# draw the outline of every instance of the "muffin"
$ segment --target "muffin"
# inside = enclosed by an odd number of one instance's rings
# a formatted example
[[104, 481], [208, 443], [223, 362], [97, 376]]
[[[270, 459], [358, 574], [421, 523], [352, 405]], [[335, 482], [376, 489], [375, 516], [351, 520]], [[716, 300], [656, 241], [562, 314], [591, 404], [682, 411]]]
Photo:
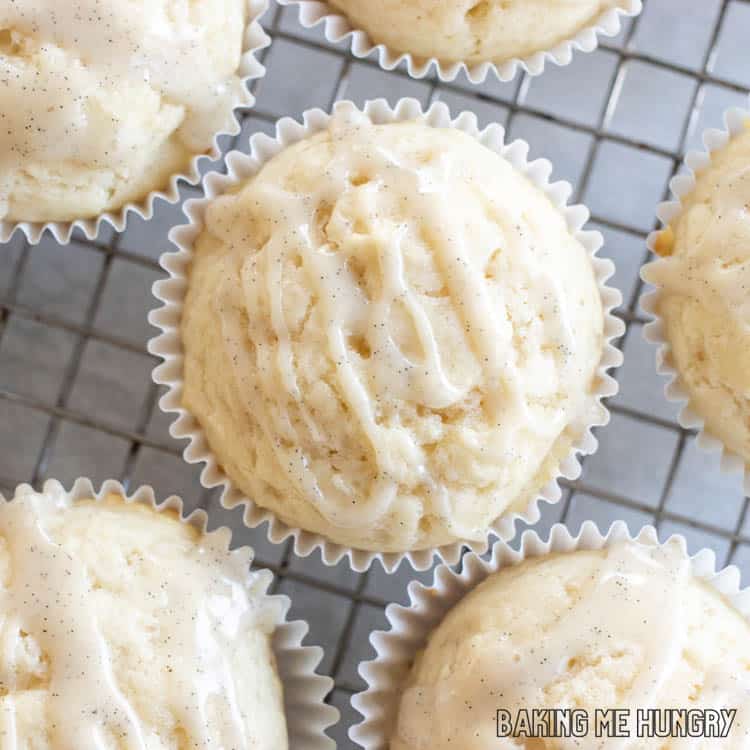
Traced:
[[62, 748], [147, 748], [151, 750], [220, 747], [287, 748], [287, 739], [281, 687], [271, 646], [275, 615], [262, 606], [255, 579], [248, 580], [246, 562], [227, 554], [209, 534], [205, 536], [170, 512], [158, 512], [113, 494], [102, 501], [71, 501], [63, 491], [34, 494], [31, 490], [0, 506], [0, 642], [0, 746], [52, 750]]
[[589, 253], [567, 227], [565, 217], [538, 186], [497, 153], [456, 128], [437, 128], [418, 121], [377, 125], [352, 107], [337, 109], [327, 128], [282, 150], [253, 175], [208, 204], [192, 253], [180, 323], [183, 358], [182, 406], [199, 422], [212, 453], [236, 488], [287, 523], [353, 549], [399, 552], [432, 548], [459, 540], [485, 540], [490, 525], [505, 511], [523, 509], [557, 471], [600, 407], [595, 394], [604, 344], [602, 300]]
[[365, 31], [374, 43], [383, 44], [397, 53], [408, 53], [417, 58], [435, 58], [443, 62], [499, 63], [515, 58], [523, 58], [540, 51], [549, 50], [561, 42], [573, 37], [582, 29], [593, 25], [604, 12], [622, 5], [618, 0], [506, 0], [502, 3], [491, 0], [461, 0], [450, 2], [439, 0], [386, 0], [375, 4], [367, 0], [327, 0], [331, 6], [345, 15], [353, 27]]
[[[636, 747], [642, 750], [663, 750], [686, 746], [679, 738], [650, 738], [636, 724], [639, 709], [738, 709], [730, 734], [725, 740], [702, 740], [689, 747], [741, 747], [747, 739], [750, 678], [750, 626], [727, 598], [692, 573], [689, 560], [675, 540], [663, 546], [621, 541], [601, 550], [548, 554], [493, 573], [456, 604], [430, 635], [404, 682], [390, 745], [391, 750], [483, 750], [496, 747], [556, 750], [569, 747], [602, 748]], [[528, 739], [511, 727], [522, 710], [546, 709], [581, 709], [590, 720], [582, 737], [539, 737], [546, 733], [565, 734], [544, 721]], [[596, 710], [626, 709], [628, 740], [602, 737], [596, 739]], [[506, 739], [498, 738], [497, 711], [510, 721], [499, 729]]]
[[194, 4], [176, 0], [106, 0], [94, 3], [89, 0], [17, 0], [0, 7], [0, 220], [11, 222], [52, 222], [91, 218], [145, 198], [152, 191], [166, 188], [172, 175], [187, 172], [192, 159], [211, 150], [214, 135], [233, 126], [232, 108], [247, 96], [238, 73], [242, 53], [248, 0], [208, 0]]
[[676, 370], [689, 396], [691, 408], [704, 420], [705, 429], [746, 462], [750, 461], [750, 278], [750, 130], [746, 128], [721, 149], [712, 153], [709, 166], [697, 174], [694, 189], [682, 198], [679, 212], [656, 238], [654, 248], [661, 258], [644, 269], [644, 278], [660, 289], [653, 312], [662, 322], [662, 333], [670, 348], [669, 362]]

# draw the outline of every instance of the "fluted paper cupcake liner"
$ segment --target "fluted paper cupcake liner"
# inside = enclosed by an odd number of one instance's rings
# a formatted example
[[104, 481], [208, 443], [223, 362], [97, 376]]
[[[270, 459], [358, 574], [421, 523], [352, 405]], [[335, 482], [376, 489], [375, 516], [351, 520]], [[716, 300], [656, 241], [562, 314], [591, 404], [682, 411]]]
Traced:
[[[623, 521], [616, 521], [604, 535], [593, 522], [586, 521], [576, 537], [572, 535], [566, 526], [557, 523], [551, 528], [549, 539], [545, 541], [533, 531], [526, 531], [521, 538], [520, 550], [516, 551], [500, 540], [495, 544], [488, 560], [473, 554], [464, 556], [460, 573], [444, 565], [436, 568], [433, 582], [429, 587], [413, 580], [408, 587], [409, 605], [390, 604], [385, 610], [390, 629], [371, 633], [370, 642], [376, 653], [375, 659], [360, 664], [358, 671], [368, 687], [352, 697], [352, 705], [364, 718], [351, 728], [348, 736], [364, 750], [387, 750], [394, 729], [403, 684], [409, 673], [415, 656], [426, 645], [429, 635], [460, 600], [494, 572], [520, 564], [524, 560], [556, 553], [566, 553], [578, 550], [598, 550], [626, 541], [634, 541], [649, 545], [659, 545], [656, 529], [645, 525], [634, 538]], [[692, 575], [717, 590], [746, 618], [750, 618], [750, 588], [740, 589], [740, 571], [733, 565], [717, 571], [714, 551], [705, 548], [689, 558]], [[682, 536], [672, 535], [663, 545], [677, 542], [683, 555], [688, 558], [687, 544]]]
[[[286, 595], [269, 595], [266, 591], [274, 578], [269, 570], [249, 570], [255, 552], [248, 546], [230, 549], [232, 533], [226, 526], [208, 532], [209, 519], [205, 511], [197, 509], [185, 517], [183, 501], [174, 495], [158, 502], [151, 486], [142, 486], [129, 494], [117, 480], [105, 480], [98, 491], [90, 479], [78, 478], [68, 492], [58, 480], [47, 480], [40, 492], [60, 498], [66, 498], [73, 502], [93, 499], [100, 502], [109, 494], [121, 495], [127, 503], [142, 503], [158, 512], [170, 511], [177, 514], [181, 521], [190, 525], [203, 535], [215, 539], [226, 553], [248, 569], [248, 580], [267, 604], [269, 613], [273, 613], [275, 624], [272, 646], [283, 691], [284, 703], [290, 750], [335, 750], [335, 744], [325, 733], [326, 728], [336, 723], [339, 717], [337, 709], [323, 702], [333, 686], [332, 679], [315, 673], [323, 655], [322, 648], [315, 646], [304, 646], [303, 641], [309, 629], [306, 622], [298, 620], [290, 621], [287, 617], [291, 601]], [[29, 484], [17, 486], [13, 500], [35, 491]]]
[[[656, 371], [667, 379], [664, 390], [666, 400], [679, 406], [678, 421], [683, 428], [697, 431], [696, 444], [704, 451], [715, 454], [719, 452], [721, 471], [728, 473], [744, 472], [744, 492], [750, 494], [750, 464], [726, 446], [720, 438], [712, 434], [705, 424], [705, 420], [691, 402], [689, 391], [682, 379], [672, 359], [671, 345], [667, 339], [664, 325], [658, 313], [662, 292], [659, 286], [650, 286], [640, 299], [641, 308], [654, 319], [644, 327], [643, 333], [646, 340], [657, 345], [656, 360]], [[731, 138], [744, 130], [750, 120], [750, 110], [734, 107], [724, 113], [724, 129], [708, 129], [703, 135], [704, 151], [689, 151], [684, 162], [685, 168], [669, 182], [673, 199], [662, 203], [657, 207], [657, 216], [662, 226], [648, 236], [648, 249], [655, 253], [655, 244], [659, 235], [683, 210], [682, 200], [696, 187], [696, 176], [710, 166], [712, 159], [712, 153], [725, 147]], [[664, 260], [657, 257], [641, 269], [641, 278], [648, 284], [652, 284], [651, 271]]]
[[348, 42], [353, 56], [364, 59], [374, 52], [381, 68], [391, 70], [404, 63], [410, 76], [414, 78], [424, 78], [434, 69], [437, 76], [443, 82], [453, 81], [463, 72], [472, 84], [482, 84], [490, 73], [494, 73], [501, 82], [511, 81], [520, 69], [532, 76], [540, 75], [549, 61], [561, 67], [570, 64], [574, 51], [591, 52], [597, 48], [599, 36], [614, 37], [621, 31], [622, 17], [638, 16], [642, 9], [642, 0], [617, 0], [617, 4], [600, 15], [594, 24], [586, 26], [571, 37], [560, 42], [550, 49], [536, 52], [523, 58], [512, 58], [503, 62], [445, 62], [433, 57], [429, 58], [415, 57], [408, 53], [394, 51], [383, 44], [375, 44], [364, 30], [354, 28], [346, 16], [329, 4], [318, 0], [278, 0], [281, 5], [299, 5], [299, 21], [307, 29], [323, 23], [325, 37], [330, 43]]
[[[200, 479], [205, 488], [223, 486], [222, 503], [225, 507], [245, 506], [245, 522], [250, 528], [268, 522], [268, 540], [277, 544], [292, 536], [295, 554], [304, 557], [320, 547], [324, 564], [334, 565], [347, 555], [354, 571], [362, 572], [378, 558], [387, 572], [393, 571], [405, 557], [416, 570], [428, 569], [436, 556], [450, 564], [459, 560], [463, 545], [481, 553], [488, 548], [488, 538], [481, 541], [459, 541], [436, 548], [402, 553], [378, 553], [339, 545], [318, 534], [290, 526], [243, 494], [224, 472], [213, 453], [198, 421], [182, 407], [183, 363], [180, 324], [193, 243], [201, 231], [206, 207], [215, 197], [257, 173], [265, 162], [284, 148], [326, 128], [332, 116], [318, 108], [304, 112], [302, 123], [286, 117], [277, 122], [275, 138], [258, 133], [250, 138], [250, 155], [234, 151], [227, 156], [228, 175], [210, 174], [204, 180], [206, 198], [186, 202], [185, 211], [190, 223], [173, 229], [169, 237], [178, 250], [163, 255], [160, 261], [170, 278], [154, 284], [154, 294], [164, 305], [150, 314], [149, 321], [162, 332], [149, 342], [149, 351], [165, 361], [154, 370], [154, 381], [169, 388], [159, 403], [163, 410], [177, 416], [170, 429], [172, 437], [190, 440], [182, 455], [190, 463], [205, 463]], [[600, 233], [582, 230], [590, 214], [584, 206], [567, 206], [572, 187], [566, 182], [550, 182], [551, 164], [543, 159], [528, 162], [528, 144], [521, 139], [505, 144], [503, 128], [497, 124], [479, 131], [475, 115], [465, 112], [453, 119], [446, 104], [438, 102], [424, 112], [416, 99], [402, 99], [393, 107], [381, 99], [368, 102], [359, 110], [352, 102], [339, 102], [335, 109], [363, 111], [376, 124], [416, 120], [433, 127], [458, 129], [476, 138], [483, 144], [504, 157], [543, 191], [564, 216], [570, 231], [590, 253], [605, 312], [604, 346], [595, 377], [595, 391], [590, 398], [591, 421], [580, 428], [582, 434], [560, 466], [558, 477], [543, 487], [532, 501], [522, 508], [508, 508], [487, 531], [501, 538], [512, 538], [518, 518], [533, 524], [539, 517], [538, 500], [554, 502], [560, 498], [559, 477], [576, 478], [580, 473], [578, 454], [590, 454], [598, 447], [591, 428], [607, 423], [609, 415], [601, 400], [616, 393], [617, 384], [607, 371], [621, 363], [621, 355], [611, 342], [623, 333], [624, 325], [611, 312], [620, 303], [620, 293], [605, 284], [615, 269], [612, 262], [595, 256], [603, 242]]]
[[37, 244], [47, 232], [60, 244], [69, 243], [75, 230], [79, 230], [89, 240], [94, 240], [105, 227], [110, 227], [119, 233], [125, 229], [129, 217], [134, 214], [148, 221], [153, 217], [157, 200], [173, 205], [180, 200], [180, 187], [185, 184], [196, 185], [201, 179], [201, 168], [204, 160], [217, 160], [223, 155], [218, 140], [223, 136], [233, 136], [240, 132], [241, 125], [238, 114], [254, 105], [254, 98], [249, 89], [250, 82], [265, 75], [265, 68], [257, 58], [258, 52], [268, 46], [271, 40], [261, 26], [260, 19], [268, 8], [269, 0], [247, 0], [248, 10], [248, 21], [243, 38], [243, 50], [238, 72], [242, 80], [242, 92], [240, 100], [234, 104], [232, 111], [232, 121], [228, 129], [215, 134], [208, 150], [193, 157], [186, 172], [173, 175], [165, 188], [151, 192], [141, 200], [127, 203], [119, 209], [103, 213], [95, 218], [81, 219], [70, 222], [15, 222], [0, 220], [0, 244], [8, 242], [16, 232], [22, 233], [30, 244]]

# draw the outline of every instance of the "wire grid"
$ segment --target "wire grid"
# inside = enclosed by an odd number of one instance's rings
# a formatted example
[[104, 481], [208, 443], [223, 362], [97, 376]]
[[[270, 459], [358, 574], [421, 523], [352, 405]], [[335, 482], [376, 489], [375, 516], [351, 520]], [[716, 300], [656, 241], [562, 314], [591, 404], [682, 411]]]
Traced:
[[[738, 22], [750, 32], [750, 0], [647, 0], [644, 14], [627, 25], [620, 39], [603, 42], [600, 53], [576, 56], [573, 64], [533, 80], [525, 76], [506, 86], [412, 81], [404, 71], [381, 72], [374, 61], [353, 60], [344, 46], [327, 45], [319, 30], [303, 30], [296, 22], [296, 8], [272, 8], [265, 23], [275, 42], [262, 56], [270, 66], [267, 78], [255, 83], [258, 104], [245, 118], [241, 134], [223, 145], [242, 149], [250, 132], [269, 129], [280, 115], [297, 114], [311, 103], [328, 108], [339, 98], [362, 94], [362, 99], [418, 92], [425, 105], [441, 98], [503, 121], [512, 136], [519, 121], [585, 139], [585, 157], [570, 159], [578, 172], [574, 196], [594, 203], [591, 221], [613, 239], [631, 272], [620, 314], [626, 324], [626, 365], [617, 378], [632, 379], [637, 396], [610, 402], [614, 425], [600, 432], [601, 450], [587, 460], [581, 480], [565, 483], [562, 502], [544, 507], [541, 530], [559, 520], [575, 527], [586, 516], [605, 526], [616, 518], [625, 518], [633, 528], [650, 521], [663, 532], [682, 531], [693, 546], [712, 545], [720, 563], [750, 563], [748, 497], [743, 497], [741, 477], [720, 476], [716, 466], [693, 450], [692, 435], [677, 425], [674, 412], [658, 398], [652, 351], [641, 342], [640, 283], [635, 272], [647, 255], [644, 242], [650, 225], [595, 208], [603, 192], [620, 190], [620, 171], [601, 189], [608, 153], [621, 148], [660, 165], [657, 200], [667, 198], [666, 180], [678, 171], [686, 148], [705, 125], [720, 126], [718, 115], [704, 123], [710, 95], [738, 103], [745, 98], [750, 81], [736, 81], [723, 62]], [[405, 585], [412, 578], [429, 578], [404, 567], [389, 577], [378, 566], [359, 576], [343, 565], [327, 569], [316, 556], [300, 561], [287, 545], [273, 546], [264, 539], [264, 529], [246, 530], [240, 512], [221, 509], [216, 492], [201, 490], [196, 470], [180, 460], [182, 446], [167, 435], [168, 419], [157, 409], [159, 391], [149, 380], [154, 361], [147, 352], [146, 310], [154, 306], [147, 292], [161, 274], [156, 258], [167, 248], [166, 230], [183, 220], [178, 208], [161, 206], [153, 223], [132, 221], [125, 233], [88, 242], [80, 237], [63, 249], [48, 239], [34, 249], [17, 238], [6, 248], [0, 279], [0, 484], [7, 493], [24, 480], [36, 485], [51, 475], [69, 483], [79, 473], [100, 480], [115, 475], [128, 486], [151, 482], [162, 495], [181, 493], [189, 509], [200, 506], [209, 510], [211, 525], [230, 524], [237, 542], [254, 544], [258, 563], [276, 571], [276, 589], [293, 597], [292, 614], [311, 623], [311, 641], [327, 649], [322, 669], [335, 678], [336, 687], [329, 699], [342, 710], [343, 720], [332, 732], [341, 747], [351, 746], [345, 730], [358, 716], [349, 706], [349, 695], [363, 687], [355, 666], [372, 653], [366, 638], [374, 627], [384, 626], [383, 607], [392, 600], [405, 601]], [[637, 134], [639, 118], [621, 119], [622, 104], [636, 70], [648, 100], [648, 77], [666, 76], [688, 87], [671, 146]], [[580, 69], [599, 70], [605, 58], [609, 67], [597, 113], [585, 122], [568, 112], [553, 112], [536, 92], [539, 82], [553, 76], [576, 88]], [[665, 20], [694, 13], [702, 18], [692, 29], [703, 49], [697, 66], [650, 51], [640, 39], [668, 38]], [[532, 156], [546, 156], [551, 140], [529, 136]], [[293, 90], [293, 112], [278, 111], [287, 89]], [[365, 81], [362, 92], [353, 90], [355, 80]], [[194, 188], [185, 188], [184, 197], [198, 194]], [[628, 375], [631, 348], [635, 364]]]

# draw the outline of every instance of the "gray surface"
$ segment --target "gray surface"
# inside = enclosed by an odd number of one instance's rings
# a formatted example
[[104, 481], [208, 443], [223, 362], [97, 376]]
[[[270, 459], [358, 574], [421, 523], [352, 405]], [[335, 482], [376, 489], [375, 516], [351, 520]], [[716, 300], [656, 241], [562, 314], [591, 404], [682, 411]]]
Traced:
[[[440, 98], [455, 110], [472, 108], [483, 122], [504, 122], [512, 135], [530, 140], [532, 155], [552, 159], [557, 177], [569, 178], [592, 209], [595, 226], [606, 234], [606, 253], [619, 264], [614, 281], [626, 298], [620, 313], [630, 327], [624, 345], [628, 363], [618, 373], [622, 391], [612, 403], [613, 424], [599, 433], [601, 450], [586, 462], [581, 480], [566, 487], [561, 503], [545, 506], [540, 531], [561, 519], [575, 529], [588, 517], [604, 528], [620, 517], [633, 528], [654, 521], [662, 534], [685, 533], [692, 550], [710, 544], [722, 564], [733, 561], [750, 574], [750, 523], [739, 477], [720, 475], [716, 459], [697, 452], [691, 437], [675, 425], [675, 411], [661, 397], [662, 381], [654, 374], [653, 351], [641, 338], [637, 270], [645, 257], [644, 236], [654, 223], [654, 210], [686, 147], [699, 145], [701, 129], [719, 125], [722, 109], [745, 101], [750, 79], [746, 42], [750, 34], [749, 0], [647, 0], [643, 17], [591, 55], [578, 54], [566, 69], [551, 68], [540, 78], [472, 87], [464, 80], [445, 86], [379, 70], [372, 61], [356, 61], [325, 43], [319, 30], [302, 30], [293, 9], [274, 10], [267, 19], [277, 38], [267, 58], [270, 73], [258, 84], [258, 103], [236, 142], [242, 148], [253, 131], [271, 132], [274, 119], [314, 106], [329, 107], [334, 99], [415, 96], [425, 104]], [[151, 482], [160, 494], [181, 493], [189, 506], [208, 506], [213, 526], [227, 522], [236, 529], [236, 542], [255, 544], [258, 560], [280, 573], [279, 589], [294, 597], [293, 614], [310, 620], [312, 641], [327, 647], [324, 669], [335, 677], [338, 687], [331, 697], [349, 723], [357, 715], [347, 707], [349, 694], [361, 685], [355, 666], [371, 654], [367, 639], [371, 628], [383, 626], [383, 604], [406, 597], [406, 584], [414, 575], [404, 566], [392, 577], [376, 568], [361, 577], [346, 568], [326, 569], [315, 556], [303, 562], [265, 540], [264, 530], [244, 530], [240, 513], [221, 510], [214, 494], [201, 490], [197, 470], [179, 459], [180, 446], [167, 435], [169, 420], [155, 408], [157, 392], [148, 379], [152, 362], [144, 347], [150, 331], [145, 319], [152, 281], [161, 274], [155, 259], [168, 247], [166, 231], [182, 219], [179, 207], [161, 207], [151, 224], [132, 219], [124, 235], [59, 248], [49, 239], [33, 249], [14, 239], [0, 265], [0, 485], [7, 491], [17, 483], [55, 476], [68, 482], [81, 473], [100, 480], [115, 475], [132, 485]], [[334, 731], [341, 747], [349, 746], [343, 725]]]

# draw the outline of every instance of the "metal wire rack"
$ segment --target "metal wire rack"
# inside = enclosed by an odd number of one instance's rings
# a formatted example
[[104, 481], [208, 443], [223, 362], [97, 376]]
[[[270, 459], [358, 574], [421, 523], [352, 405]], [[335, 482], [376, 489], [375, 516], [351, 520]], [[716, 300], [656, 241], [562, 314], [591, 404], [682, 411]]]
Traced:
[[[610, 404], [614, 423], [600, 432], [601, 449], [586, 462], [581, 480], [566, 484], [562, 502], [544, 508], [541, 530], [558, 520], [575, 527], [588, 516], [603, 526], [622, 517], [634, 527], [653, 522], [662, 533], [683, 532], [692, 547], [712, 546], [720, 564], [732, 562], [750, 569], [750, 519], [740, 477], [720, 475], [717, 464], [694, 450], [691, 434], [677, 426], [674, 412], [662, 399], [650, 349], [640, 339], [638, 266], [646, 259], [645, 236], [654, 223], [655, 203], [667, 197], [667, 181], [679, 169], [684, 153], [706, 126], [720, 126], [724, 106], [745, 103], [750, 80], [745, 41], [750, 33], [750, 0], [646, 0], [644, 13], [591, 55], [577, 54], [572, 65], [501, 85], [496, 82], [475, 87], [465, 82], [412, 81], [402, 69], [386, 74], [371, 60], [354, 60], [344, 46], [329, 46], [319, 30], [304, 30], [296, 21], [296, 8], [272, 8], [265, 23], [275, 42], [263, 54], [269, 74], [256, 83], [257, 105], [245, 118], [242, 133], [224, 146], [243, 148], [250, 132], [270, 129], [277, 118], [315, 105], [328, 108], [339, 98], [418, 96], [425, 104], [444, 98], [453, 109], [474, 109], [483, 121], [502, 121], [512, 138], [520, 134], [530, 141], [532, 156], [547, 156], [574, 180], [575, 196], [592, 207], [592, 223], [606, 234], [607, 250], [621, 267], [615, 279], [626, 295], [619, 313], [628, 327], [623, 340], [627, 364], [620, 370], [621, 392]], [[246, 531], [239, 512], [220, 509], [216, 493], [201, 490], [195, 469], [180, 460], [181, 446], [167, 435], [168, 418], [158, 412], [158, 390], [149, 380], [154, 362], [146, 350], [151, 283], [162, 274], [156, 258], [167, 248], [166, 231], [181, 220], [180, 208], [161, 206], [151, 223], [132, 221], [125, 233], [89, 242], [78, 236], [70, 246], [58, 247], [49, 238], [33, 249], [17, 237], [5, 248], [0, 273], [0, 485], [7, 494], [21, 481], [38, 485], [49, 476], [69, 482], [77, 475], [120, 478], [126, 485], [153, 484], [162, 495], [181, 493], [188, 506], [209, 508], [213, 525], [228, 524], [235, 530], [237, 542], [255, 545], [258, 563], [277, 572], [277, 589], [293, 597], [292, 614], [311, 623], [310, 641], [327, 649], [322, 667], [337, 683], [330, 700], [342, 710], [342, 723], [332, 731], [341, 748], [351, 746], [345, 730], [357, 717], [348, 700], [362, 685], [355, 666], [371, 655], [366, 636], [384, 623], [383, 608], [389, 601], [405, 600], [406, 581], [418, 576], [404, 566], [392, 577], [377, 568], [358, 576], [345, 567], [326, 568], [314, 557], [303, 561], [264, 540], [264, 530]], [[186, 198], [198, 191], [186, 187]]]

